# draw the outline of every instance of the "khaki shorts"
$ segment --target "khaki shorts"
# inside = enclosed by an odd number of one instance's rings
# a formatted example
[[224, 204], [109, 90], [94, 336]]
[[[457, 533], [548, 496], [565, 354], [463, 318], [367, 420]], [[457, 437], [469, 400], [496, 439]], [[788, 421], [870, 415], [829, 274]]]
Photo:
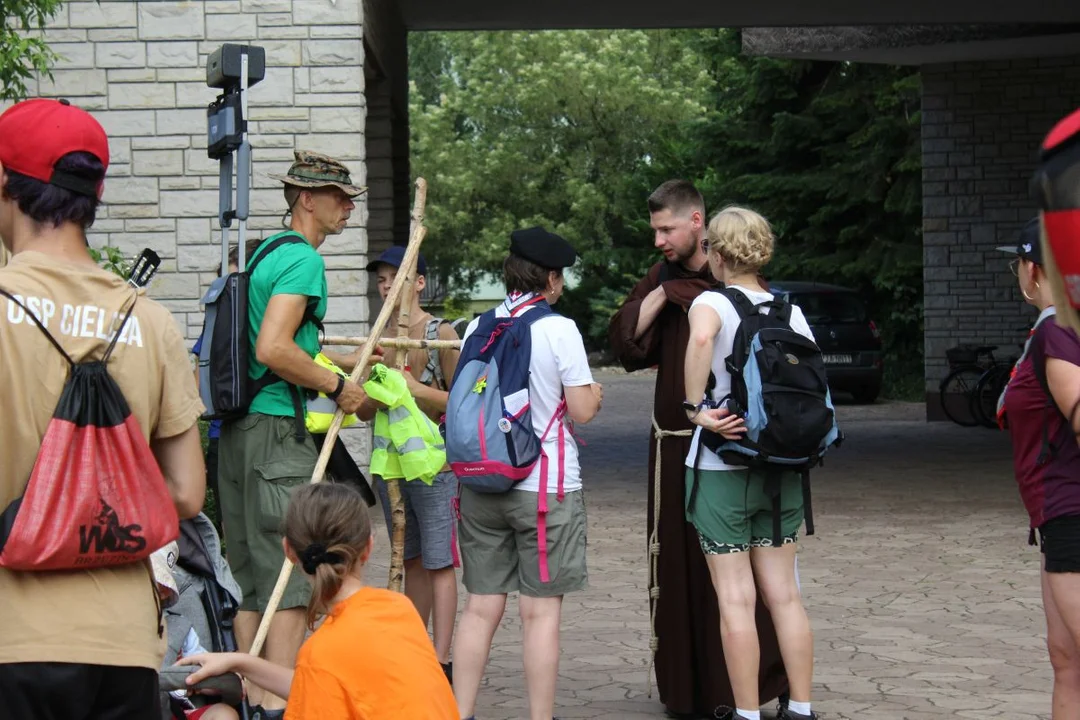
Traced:
[[516, 591], [528, 597], [555, 597], [587, 588], [586, 547], [587, 543], [585, 502], [582, 491], [567, 492], [560, 504], [555, 493], [548, 494], [548, 510], [546, 520], [549, 582], [541, 583], [537, 535], [537, 493], [517, 490], [496, 494], [478, 493], [462, 487], [460, 502], [459, 539], [463, 569], [463, 583], [469, 593], [484, 595], [505, 594]]
[[[295, 440], [295, 418], [250, 414], [235, 421], [223, 423], [219, 444], [219, 501], [227, 557], [232, 573], [244, 594], [240, 610], [263, 612], [267, 606], [285, 559], [282, 544], [284, 518], [292, 490], [310, 481], [318, 458], [318, 453], [309, 435], [302, 443]], [[283, 609], [306, 606], [312, 590], [302, 571], [293, 571], [279, 607]]]

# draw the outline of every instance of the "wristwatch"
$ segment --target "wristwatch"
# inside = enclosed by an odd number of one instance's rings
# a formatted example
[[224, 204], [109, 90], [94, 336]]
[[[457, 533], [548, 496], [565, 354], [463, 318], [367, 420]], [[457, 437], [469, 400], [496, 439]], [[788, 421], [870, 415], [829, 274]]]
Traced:
[[696, 404], [691, 402], [685, 399], [682, 403], [683, 408], [687, 413], [691, 413], [691, 417], [696, 416], [701, 409], [704, 403]]
[[338, 382], [337, 386], [333, 392], [327, 393], [327, 397], [332, 400], [335, 400], [339, 397], [345, 386], [345, 379], [342, 375], [338, 375]]

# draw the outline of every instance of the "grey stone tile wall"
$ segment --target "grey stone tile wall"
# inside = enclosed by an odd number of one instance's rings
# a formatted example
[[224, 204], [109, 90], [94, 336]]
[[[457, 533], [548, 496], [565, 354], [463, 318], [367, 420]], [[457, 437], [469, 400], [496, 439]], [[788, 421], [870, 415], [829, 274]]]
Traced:
[[947, 372], [946, 349], [960, 343], [998, 344], [1001, 355], [1017, 355], [1025, 334], [1021, 328], [1034, 320], [1034, 310], [1024, 303], [1007, 263], [1009, 258], [994, 248], [1015, 242], [1017, 231], [1035, 212], [1027, 190], [1040, 141], [1057, 120], [1080, 105], [1080, 55], [1056, 58], [935, 65], [923, 67], [922, 147], [923, 155], [923, 211], [926, 386], [928, 401], [936, 401], [939, 384]]

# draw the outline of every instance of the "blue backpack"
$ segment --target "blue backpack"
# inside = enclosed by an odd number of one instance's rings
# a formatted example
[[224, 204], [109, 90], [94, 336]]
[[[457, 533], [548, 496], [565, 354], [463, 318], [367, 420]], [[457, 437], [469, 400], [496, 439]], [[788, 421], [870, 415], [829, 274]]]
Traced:
[[[734, 336], [732, 352], [724, 361], [731, 378], [731, 393], [715, 404], [743, 416], [747, 431], [741, 440], [732, 441], [710, 431], [701, 430], [700, 444], [716, 453], [725, 463], [763, 470], [767, 473], [766, 492], [772, 497], [774, 513], [774, 544], [780, 544], [780, 476], [783, 471], [796, 471], [802, 474], [807, 535], [814, 533], [808, 471], [819, 464], [829, 448], [840, 443], [843, 437], [838, 428], [821, 351], [815, 342], [791, 328], [792, 305], [778, 298], [756, 305], [737, 288], [717, 290], [731, 301], [741, 321]], [[708, 396], [716, 379], [710, 375]], [[696, 479], [691, 493], [691, 503], [696, 492]]]
[[[554, 313], [547, 302], [540, 297], [514, 309], [509, 317], [497, 317], [494, 309], [481, 315], [475, 330], [464, 342], [451, 386], [446, 413], [446, 451], [448, 460], [461, 485], [482, 493], [504, 493], [528, 477], [541, 456], [542, 440], [534, 431], [529, 394], [529, 367], [531, 355], [531, 324]], [[533, 308], [528, 312], [520, 313], [527, 307]]]

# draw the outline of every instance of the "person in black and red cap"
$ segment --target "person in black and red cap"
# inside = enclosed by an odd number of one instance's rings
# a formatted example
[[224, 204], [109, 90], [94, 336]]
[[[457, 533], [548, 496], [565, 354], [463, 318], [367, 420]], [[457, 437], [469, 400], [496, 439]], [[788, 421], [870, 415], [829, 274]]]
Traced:
[[473, 321], [467, 329], [460, 364], [464, 366], [477, 343], [467, 343], [471, 333], [483, 339], [501, 318], [535, 315], [529, 326], [531, 349], [528, 366], [528, 400], [533, 429], [549, 461], [537, 462], [528, 476], [505, 493], [477, 493], [462, 480], [459, 529], [464, 585], [469, 594], [459, 622], [454, 649], [455, 668], [453, 685], [461, 718], [472, 717], [492, 638], [502, 618], [508, 592], [519, 592], [530, 718], [552, 718], [558, 666], [562, 597], [587, 587], [585, 508], [577, 443], [564, 424], [589, 422], [601, 408], [602, 387], [593, 381], [580, 332], [573, 321], [549, 311], [564, 291], [563, 269], [574, 264], [577, 254], [565, 239], [538, 226], [513, 232], [503, 268], [507, 297], [500, 305]]
[[1080, 447], [1075, 436], [1080, 435], [1080, 325], [1075, 309], [1080, 308], [1080, 109], [1059, 122], [1044, 139], [1031, 189], [1040, 214], [1026, 225], [1020, 237], [1015, 270], [1024, 300], [1040, 309], [1039, 319], [1002, 397], [1012, 441], [1015, 474], [1029, 519], [1030, 543], [1035, 544], [1037, 530], [1042, 552], [1042, 595], [1047, 624], [1047, 644], [1054, 675], [1052, 717], [1056, 720], [1075, 717], [1080, 701]]
[[[101, 359], [111, 340], [116, 344], [104, 367], [120, 389], [164, 477], [167, 490], [181, 519], [196, 516], [204, 500], [205, 480], [197, 420], [203, 411], [180, 332], [169, 311], [93, 261], [87, 248], [86, 230], [94, 224], [109, 161], [108, 139], [92, 115], [64, 101], [37, 99], [18, 103], [0, 115], [0, 237], [12, 257], [0, 274], [0, 382], [4, 388], [4, 412], [0, 420], [0, 510], [7, 512], [25, 493], [31, 473], [37, 475], [37, 455], [71, 371], [69, 364]], [[149, 564], [144, 560], [95, 569], [16, 571], [0, 566], [0, 705], [5, 718], [160, 718], [157, 672], [163, 657], [160, 610]], [[58, 538], [83, 532], [89, 545], [97, 533], [105, 552], [126, 541], [117, 535], [116, 515], [103, 511], [97, 526], [66, 527], [66, 510], [59, 507], [41, 522], [54, 523]], [[133, 311], [118, 333], [118, 313], [129, 306]]]

